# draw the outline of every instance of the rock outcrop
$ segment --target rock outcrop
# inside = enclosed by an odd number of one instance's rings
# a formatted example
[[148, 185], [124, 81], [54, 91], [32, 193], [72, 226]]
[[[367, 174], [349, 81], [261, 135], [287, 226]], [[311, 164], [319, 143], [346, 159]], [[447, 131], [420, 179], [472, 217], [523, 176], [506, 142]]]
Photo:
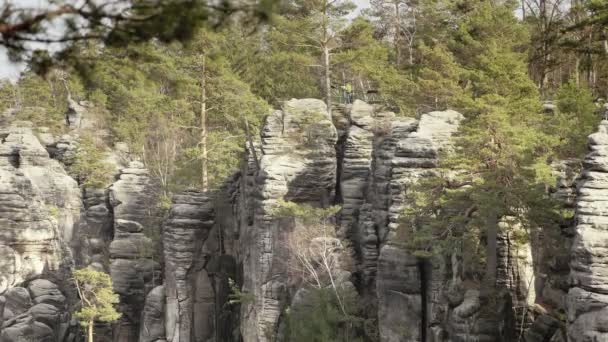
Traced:
[[165, 222], [162, 236], [165, 267], [165, 280], [166, 304], [165, 316], [166, 338], [168, 342], [208, 341], [213, 339], [215, 335], [215, 320], [218, 313], [215, 301], [215, 283], [209, 268], [209, 260], [214, 256], [203, 248], [213, 227], [214, 221], [214, 211], [212, 200], [208, 194], [192, 191], [187, 191], [174, 197], [173, 204], [168, 218]]
[[23, 126], [13, 126], [0, 130], [0, 220], [2, 227], [0, 231], [0, 294], [12, 287], [49, 272], [61, 272], [73, 262], [69, 245], [73, 237], [74, 230], [78, 223], [81, 209], [80, 191], [76, 182], [66, 174], [63, 168], [57, 161], [50, 159], [46, 150], [39, 142], [30, 128]]
[[584, 170], [582, 174], [578, 191], [576, 211], [576, 230], [572, 248], [571, 271], [571, 287], [568, 293], [568, 340], [575, 342], [608, 340], [608, 275], [607, 271], [608, 267], [608, 156], [608, 121], [602, 121], [598, 132], [593, 134], [589, 138], [589, 152], [583, 163]]
[[121, 320], [115, 333], [115, 341], [124, 342], [137, 341], [140, 329], [140, 318], [147, 293], [161, 282], [160, 269], [160, 257], [157, 252], [159, 241], [153, 241], [151, 237], [158, 237], [160, 230], [160, 221], [153, 211], [155, 207], [156, 190], [143, 164], [139, 162], [131, 162], [128, 167], [121, 170], [118, 180], [110, 188], [110, 202], [113, 214], [113, 239], [109, 246], [109, 254], [110, 262], [109, 269], [115, 291], [120, 295], [120, 303], [119, 307], [122, 314]]
[[[338, 205], [343, 209], [335, 216], [336, 237], [326, 238], [335, 249], [338, 287], [352, 291], [362, 304], [366, 327], [357, 332], [363, 340], [378, 339], [382, 342], [497, 342], [505, 330], [511, 329], [515, 339], [528, 342], [563, 341], [561, 313], [567, 310], [570, 341], [608, 340], [605, 327], [608, 304], [605, 275], [603, 230], [608, 184], [608, 120], [590, 139], [591, 152], [587, 157], [582, 178], [576, 178], [576, 161], [563, 161], [554, 167], [560, 178], [551, 195], [569, 209], [576, 204], [576, 235], [567, 220], [533, 235], [526, 244], [519, 241], [524, 230], [512, 217], [503, 217], [499, 223], [497, 280], [503, 312], [489, 320], [480, 283], [465, 279], [461, 250], [450, 256], [430, 260], [417, 257], [404, 247], [403, 212], [412, 206], [410, 192], [427, 179], [442, 174], [440, 159], [449, 149], [464, 116], [451, 110], [422, 114], [419, 119], [401, 117], [361, 101], [333, 108], [331, 118], [324, 103], [316, 99], [293, 100], [268, 116], [259, 138], [248, 144], [241, 169], [214, 193], [187, 190], [174, 196], [172, 205], [162, 224], [156, 209], [158, 192], [142, 162], [132, 162], [121, 168], [110, 187], [102, 189], [81, 188], [66, 172], [77, 150], [77, 132], [83, 125], [84, 107], [73, 107], [66, 119], [74, 134], [56, 137], [44, 129], [38, 137], [25, 124], [0, 129], [0, 278], [0, 342], [29, 340], [56, 342], [79, 342], [77, 322], [69, 316], [77, 300], [67, 276], [73, 267], [90, 266], [110, 273], [120, 300], [121, 319], [116, 325], [97, 325], [98, 337], [117, 342], [265, 342], [286, 340], [289, 310], [307, 307], [311, 293], [289, 271], [289, 238], [306, 226], [296, 220], [276, 216], [275, 209], [285, 200], [320, 208]], [[567, 252], [574, 235], [570, 272]], [[120, 164], [129, 152], [121, 152], [114, 162]], [[566, 302], [569, 272], [573, 282]], [[581, 184], [577, 195], [574, 190], [577, 181]]]
[[38, 341], [52, 342], [61, 341], [73, 341], [77, 335], [77, 326], [71, 322], [67, 299], [56, 284], [44, 279], [37, 279], [32, 281], [25, 287], [13, 287], [0, 296], [0, 308], [4, 307], [2, 311], [3, 320], [0, 320], [0, 341], [5, 342]]
[[284, 226], [282, 221], [272, 215], [272, 211], [281, 200], [324, 206], [332, 204], [334, 199], [337, 164], [335, 144], [337, 140], [337, 133], [327, 112], [326, 104], [319, 100], [290, 100], [284, 105], [283, 109], [272, 113], [266, 120], [266, 124], [262, 132], [258, 155], [260, 168], [253, 176], [251, 187], [243, 194], [252, 198], [253, 216], [247, 225], [240, 228], [243, 250], [239, 251], [243, 268], [243, 290], [253, 295], [254, 301], [241, 306], [241, 330], [244, 342], [255, 341], [270, 341], [270, 337], [277, 334], [279, 320], [287, 299], [287, 274], [285, 260], [287, 235], [292, 227]]

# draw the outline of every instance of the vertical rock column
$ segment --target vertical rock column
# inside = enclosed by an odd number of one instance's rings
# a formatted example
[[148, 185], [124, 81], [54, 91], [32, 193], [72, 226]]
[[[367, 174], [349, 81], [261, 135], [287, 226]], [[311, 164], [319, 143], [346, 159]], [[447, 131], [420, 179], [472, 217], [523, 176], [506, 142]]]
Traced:
[[80, 194], [76, 181], [69, 177], [57, 161], [51, 159], [29, 127], [10, 127], [0, 131], [0, 233], [0, 294], [16, 285], [49, 272], [56, 274], [58, 279], [68, 279], [63, 273], [73, 262], [68, 246], [71, 239], [74, 225], [78, 223], [80, 208]]
[[444, 265], [433, 265], [425, 269], [429, 274], [422, 274], [422, 268], [418, 260], [394, 242], [399, 225], [401, 213], [408, 205], [407, 190], [422, 179], [436, 175], [439, 164], [439, 152], [449, 146], [451, 136], [456, 132], [463, 117], [460, 113], [452, 111], [424, 113], [416, 126], [408, 121], [399, 121], [394, 123], [390, 138], [386, 139], [382, 147], [383, 151], [377, 155], [381, 158], [376, 163], [378, 171], [385, 183], [386, 213], [386, 225], [380, 225], [378, 231], [381, 243], [378, 264], [377, 286], [379, 331], [381, 342], [420, 341], [426, 336], [428, 341], [432, 336], [442, 336], [442, 325], [447, 309], [441, 293], [446, 278]]
[[261, 154], [258, 155], [260, 168], [255, 175], [255, 182], [249, 196], [253, 196], [253, 219], [250, 225], [241, 229], [241, 250], [244, 280], [243, 291], [253, 294], [254, 301], [241, 305], [241, 332], [244, 342], [268, 342], [276, 335], [287, 292], [287, 279], [285, 242], [291, 228], [283, 226], [281, 221], [272, 215], [272, 211], [280, 200], [286, 200], [318, 206], [333, 204], [337, 165], [335, 146], [337, 139], [337, 132], [331, 121], [325, 104], [319, 100], [304, 99], [287, 101], [282, 110], [273, 112], [268, 118], [262, 133]]
[[571, 287], [568, 294], [568, 340], [574, 342], [601, 341], [608, 341], [608, 121], [603, 120], [600, 125], [598, 132], [589, 136], [589, 152], [583, 163], [584, 169], [578, 191], [576, 211], [576, 231], [571, 253]]
[[158, 219], [154, 215], [154, 209], [156, 205], [153, 201], [156, 196], [147, 171], [140, 162], [131, 162], [128, 168], [122, 169], [119, 178], [110, 188], [110, 202], [112, 206], [114, 215], [114, 239], [109, 246], [110, 260], [110, 273], [113, 281], [114, 289], [120, 296], [120, 303], [119, 308], [123, 315], [117, 325], [114, 333], [116, 342], [134, 342], [138, 341], [141, 314], [147, 292], [153, 287], [160, 267], [154, 256], [156, 242], [151, 240], [146, 234], [150, 236], [157, 236], [159, 231]]
[[214, 338], [216, 314], [214, 286], [205, 268], [210, 256], [203, 253], [203, 246], [208, 237], [214, 223], [214, 212], [212, 202], [208, 194], [194, 191], [187, 191], [174, 197], [172, 206], [168, 219], [165, 223], [162, 236], [165, 267], [165, 279], [166, 309], [165, 314], [166, 338], [168, 342], [210, 341]]

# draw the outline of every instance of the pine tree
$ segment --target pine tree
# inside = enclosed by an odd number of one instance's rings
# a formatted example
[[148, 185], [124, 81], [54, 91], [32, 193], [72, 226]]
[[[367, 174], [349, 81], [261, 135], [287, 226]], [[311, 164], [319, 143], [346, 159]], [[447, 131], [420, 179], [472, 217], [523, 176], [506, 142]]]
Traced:
[[81, 309], [73, 315], [80, 321], [82, 326], [87, 328], [87, 342], [93, 342], [94, 332], [93, 330], [95, 321], [106, 322], [112, 322], [118, 320], [121, 315], [113, 306], [119, 302], [119, 296], [113, 292], [111, 277], [108, 274], [95, 270], [89, 267], [74, 271], [74, 279], [82, 305]]

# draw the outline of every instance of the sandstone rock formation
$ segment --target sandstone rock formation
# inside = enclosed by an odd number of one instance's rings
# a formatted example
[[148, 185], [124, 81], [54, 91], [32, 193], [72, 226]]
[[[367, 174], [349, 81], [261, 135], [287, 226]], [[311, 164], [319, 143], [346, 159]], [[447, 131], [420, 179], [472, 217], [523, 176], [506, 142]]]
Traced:
[[72, 262], [71, 252], [68, 248], [79, 220], [81, 206], [79, 189], [76, 182], [68, 175], [57, 161], [51, 159], [30, 128], [13, 126], [0, 130], [1, 143], [0, 148], [0, 221], [2, 225], [0, 232], [0, 294], [10, 288], [48, 272], [58, 272]]
[[608, 339], [608, 332], [606, 328], [608, 324], [608, 276], [605, 271], [607, 259], [606, 247], [608, 243], [608, 223], [607, 216], [608, 200], [608, 121], [602, 121], [598, 132], [589, 136], [589, 152], [583, 163], [584, 169], [578, 191], [576, 211], [576, 230], [572, 248], [571, 271], [570, 275], [572, 283], [568, 295], [568, 341], [602, 341]]
[[500, 329], [512, 329], [526, 342], [559, 341], [562, 327], [559, 314], [568, 308], [570, 339], [576, 341], [607, 338], [603, 329], [606, 297], [602, 268], [603, 187], [608, 139], [608, 121], [590, 139], [592, 151], [587, 158], [577, 201], [575, 161], [565, 161], [554, 167], [561, 177], [551, 196], [563, 202], [565, 207], [577, 205], [577, 231], [573, 249], [572, 278], [575, 282], [566, 302], [569, 237], [575, 234], [565, 221], [522, 244], [516, 242], [520, 226], [505, 216], [498, 243], [497, 283], [506, 307], [500, 321], [487, 319], [479, 287], [464, 283], [458, 252], [444, 260], [427, 261], [414, 256], [402, 245], [398, 231], [403, 211], [411, 204], [407, 192], [426, 178], [437, 175], [442, 151], [447, 151], [463, 117], [453, 110], [422, 114], [419, 119], [401, 117], [360, 101], [333, 109], [331, 118], [322, 100], [288, 100], [281, 109], [269, 114], [259, 137], [249, 146], [241, 169], [213, 194], [187, 190], [174, 196], [172, 206], [161, 226], [156, 209], [157, 190], [142, 162], [132, 162], [122, 168], [109, 189], [81, 188], [66, 172], [78, 144], [76, 134], [56, 137], [44, 130], [38, 139], [27, 125], [0, 128], [0, 246], [0, 342], [29, 338], [37, 341], [78, 342], [76, 322], [69, 317], [76, 299], [66, 276], [72, 266], [90, 266], [110, 273], [120, 300], [121, 319], [113, 328], [98, 326], [99, 336], [119, 342], [284, 341], [285, 315], [290, 306], [306, 305], [307, 291], [296, 286], [287, 269], [287, 238], [302, 225], [272, 214], [279, 201], [290, 201], [324, 207], [337, 204], [343, 207], [335, 219], [341, 254], [354, 262], [340, 270], [339, 286], [356, 289], [369, 324], [377, 327], [380, 342], [424, 341], [432, 342], [497, 342]]
[[73, 341], [76, 336], [77, 328], [71, 321], [66, 298], [57, 285], [45, 279], [36, 279], [28, 283], [26, 287], [13, 287], [0, 296], [0, 308], [4, 308], [0, 314], [3, 318], [0, 322], [0, 341], [5, 342], [38, 341], [52, 342], [61, 341]]
[[156, 255], [159, 241], [153, 241], [149, 236], [158, 236], [159, 228], [159, 221], [152, 210], [155, 206], [155, 190], [147, 171], [141, 162], [131, 162], [128, 167], [121, 170], [118, 180], [110, 188], [109, 193], [113, 216], [113, 239], [109, 246], [110, 264], [109, 268], [113, 283], [114, 289], [120, 296], [120, 311], [122, 315], [118, 330], [115, 334], [116, 341], [125, 342], [137, 341], [140, 328], [140, 316], [143, 309], [146, 296], [151, 289], [160, 284], [160, 256]]
[[286, 302], [287, 287], [286, 264], [282, 261], [285, 255], [285, 240], [290, 228], [283, 226], [280, 219], [273, 217], [271, 212], [280, 200], [286, 200], [323, 206], [333, 203], [337, 164], [335, 145], [337, 138], [337, 133], [328, 114], [325, 104], [318, 100], [290, 100], [284, 105], [283, 109], [272, 113], [266, 120], [266, 124], [262, 132], [260, 150], [258, 154], [260, 169], [255, 173], [252, 186], [246, 195], [253, 198], [253, 216], [247, 227], [240, 228], [243, 250], [241, 250], [243, 269], [243, 290], [253, 295], [254, 301], [241, 306], [241, 330], [244, 341], [270, 341], [270, 336], [276, 335], [282, 310]]
[[212, 339], [215, 335], [216, 304], [215, 299], [215, 286], [211, 273], [206, 269], [212, 256], [207, 254], [203, 247], [211, 232], [214, 221], [214, 213], [211, 198], [207, 194], [194, 191], [187, 191], [174, 197], [174, 202], [168, 218], [165, 222], [162, 239], [164, 248], [166, 307], [165, 315], [166, 335], [167, 341], [174, 342], [206, 341]]

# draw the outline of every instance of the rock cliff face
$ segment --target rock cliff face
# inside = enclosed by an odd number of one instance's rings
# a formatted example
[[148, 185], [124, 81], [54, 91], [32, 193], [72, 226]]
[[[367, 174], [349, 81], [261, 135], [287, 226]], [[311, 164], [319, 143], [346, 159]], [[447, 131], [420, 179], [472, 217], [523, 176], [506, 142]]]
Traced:
[[147, 171], [140, 162], [132, 162], [128, 167], [121, 170], [118, 180], [109, 188], [109, 197], [113, 215], [113, 239], [109, 246], [109, 254], [110, 262], [109, 269], [115, 291], [120, 295], [120, 310], [122, 314], [118, 329], [115, 329], [115, 341], [126, 342], [137, 341], [140, 328], [140, 316], [144, 306], [146, 295], [150, 290], [161, 282], [159, 257], [156, 252], [158, 245], [153, 242], [149, 236], [157, 235], [159, 231], [158, 221], [153, 212], [154, 205], [155, 191]]
[[[79, 219], [81, 207], [80, 191], [77, 184], [64, 170], [60, 163], [52, 159], [26, 123], [17, 123], [13, 126], [0, 128], [0, 337], [3, 342], [21, 341], [23, 337], [39, 341], [62, 341], [69, 336], [75, 338], [70, 330], [67, 295], [61, 292], [58, 285], [66, 286], [73, 263], [71, 245]], [[34, 279], [44, 277], [51, 280]]]
[[324, 206], [333, 203], [334, 198], [337, 163], [335, 146], [337, 135], [324, 103], [318, 100], [290, 100], [282, 110], [273, 112], [267, 119], [265, 127], [262, 132], [258, 156], [260, 165], [244, 195], [252, 198], [253, 215], [240, 228], [242, 242], [241, 261], [243, 269], [243, 290], [253, 295], [254, 301], [241, 306], [241, 330], [245, 341], [270, 341], [277, 333], [280, 318], [287, 299], [287, 278], [285, 241], [291, 227], [285, 227], [279, 219], [272, 216], [271, 211], [281, 199]]
[[165, 315], [166, 335], [167, 341], [175, 342], [204, 341], [213, 340], [216, 336], [216, 318], [220, 311], [215, 301], [216, 286], [213, 276], [213, 270], [210, 261], [216, 254], [214, 248], [206, 248], [209, 240], [213, 240], [211, 233], [214, 221], [214, 208], [210, 197], [206, 194], [193, 191], [188, 191], [176, 196], [168, 218], [165, 222], [162, 239], [164, 248], [166, 307]]
[[78, 323], [69, 315], [77, 309], [77, 298], [71, 278], [74, 267], [90, 266], [112, 274], [116, 291], [121, 295], [121, 309], [124, 321], [117, 325], [114, 333], [107, 327], [97, 327], [101, 335], [110, 338], [115, 335], [114, 341], [138, 341], [139, 323], [142, 313], [145, 296], [155, 284], [161, 282], [159, 258], [152, 260], [154, 247], [144, 233], [152, 236], [160, 232], [159, 219], [152, 214], [155, 205], [145, 201], [157, 197], [142, 163], [133, 163], [122, 170], [118, 179], [110, 189], [83, 188], [66, 171], [73, 160], [78, 144], [78, 132], [74, 131], [59, 138], [55, 137], [44, 128], [34, 130], [29, 122], [15, 122], [0, 129], [0, 271], [0, 341], [78, 341], [80, 337]]
[[[604, 177], [607, 167], [608, 122], [601, 123], [600, 132], [590, 137], [591, 151], [579, 180], [575, 161], [558, 162], [554, 168], [560, 178], [551, 195], [569, 208], [577, 207], [576, 235], [567, 220], [521, 244], [515, 242], [521, 228], [513, 218], [502, 218], [498, 244], [497, 286], [501, 289], [504, 313], [489, 320], [479, 286], [467, 284], [458, 253], [443, 260], [423, 260], [411, 254], [398, 239], [402, 213], [412, 204], [407, 192], [424, 179], [438, 175], [442, 152], [448, 152], [464, 116], [454, 111], [430, 112], [417, 119], [400, 117], [360, 101], [345, 107], [335, 107], [331, 118], [322, 100], [288, 100], [282, 108], [269, 115], [258, 139], [249, 147], [241, 169], [217, 191], [209, 194], [190, 189], [174, 196], [170, 211], [162, 219], [156, 210], [157, 189], [142, 162], [117, 163], [117, 174], [111, 185], [102, 189], [82, 188], [64, 169], [72, 162], [78, 143], [76, 134], [54, 137], [44, 130], [36, 134], [24, 124], [0, 128], [0, 287], [0, 342], [23, 341], [80, 342], [77, 322], [70, 317], [77, 299], [68, 277], [73, 267], [91, 266], [111, 274], [116, 292], [120, 295], [122, 318], [112, 326], [97, 326], [99, 340], [122, 342], [254, 342], [285, 341], [286, 315], [291, 306], [306, 305], [307, 292], [289, 277], [287, 240], [303, 225], [273, 215], [274, 208], [283, 200], [319, 207], [342, 206], [335, 219], [339, 257], [351, 261], [340, 266], [339, 286], [355, 289], [371, 329], [361, 334], [361, 339], [388, 342], [428, 342], [565, 341], [560, 313], [568, 311], [568, 334], [571, 341], [607, 340], [604, 318], [608, 301], [604, 287], [602, 231]], [[86, 110], [71, 111], [67, 120], [76, 131], [86, 119]], [[567, 252], [574, 236], [571, 270]], [[568, 273], [574, 282], [569, 290]]]
[[572, 286], [568, 293], [568, 335], [569, 341], [599, 341], [608, 340], [608, 276], [606, 272], [607, 267], [608, 225], [608, 196], [608, 121], [602, 121], [598, 132], [589, 136], [589, 147], [590, 151], [583, 163], [584, 168], [578, 190], [576, 210], [576, 230], [572, 248], [571, 273]]

